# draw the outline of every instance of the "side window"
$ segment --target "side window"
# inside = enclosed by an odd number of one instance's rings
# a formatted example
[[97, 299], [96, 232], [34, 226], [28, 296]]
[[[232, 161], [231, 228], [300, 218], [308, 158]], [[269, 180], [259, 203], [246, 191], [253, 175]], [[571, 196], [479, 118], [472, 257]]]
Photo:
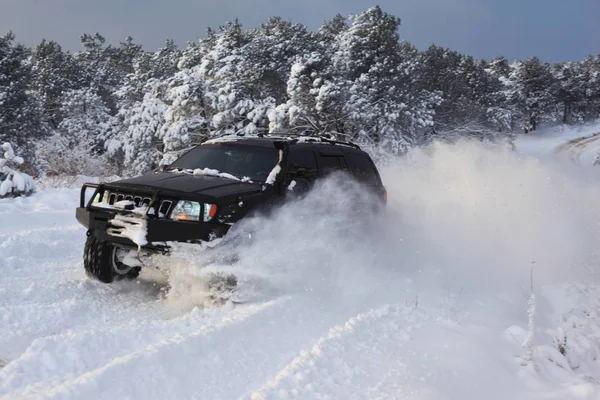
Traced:
[[342, 170], [348, 170], [348, 167], [343, 155], [319, 155], [319, 167], [321, 171], [321, 175], [326, 175], [332, 172]]
[[378, 174], [372, 162], [368, 156], [364, 154], [351, 153], [347, 153], [346, 155], [348, 162], [350, 166], [350, 170], [355, 177], [360, 181], [372, 184], [380, 184]]
[[296, 181], [296, 185], [304, 190], [308, 188], [309, 184], [316, 180], [318, 177], [318, 170], [316, 158], [314, 152], [310, 150], [300, 150], [291, 151], [288, 157], [288, 169], [285, 181], [286, 188], [292, 181]]

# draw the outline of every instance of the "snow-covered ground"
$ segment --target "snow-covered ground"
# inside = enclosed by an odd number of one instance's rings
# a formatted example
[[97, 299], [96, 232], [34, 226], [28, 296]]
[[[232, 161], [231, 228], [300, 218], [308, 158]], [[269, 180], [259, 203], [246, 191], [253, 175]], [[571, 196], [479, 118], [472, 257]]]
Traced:
[[[210, 251], [182, 248], [177, 258], [152, 260], [169, 274], [147, 268], [137, 281], [106, 285], [86, 279], [81, 263], [85, 232], [74, 219], [79, 190], [46, 188], [30, 198], [0, 201], [0, 399], [58, 398], [75, 399], [420, 399], [600, 399], [600, 286], [598, 241], [600, 237], [600, 180], [588, 157], [561, 157], [561, 144], [596, 131], [582, 132], [540, 132], [517, 139], [518, 152], [471, 143], [436, 146], [382, 170], [389, 193], [388, 209], [381, 216], [369, 216], [357, 205], [352, 184], [331, 178], [305, 200], [283, 208], [270, 219], [249, 221], [240, 227], [236, 240]], [[204, 281], [207, 272], [235, 273], [240, 281], [239, 304], [211, 305]]]

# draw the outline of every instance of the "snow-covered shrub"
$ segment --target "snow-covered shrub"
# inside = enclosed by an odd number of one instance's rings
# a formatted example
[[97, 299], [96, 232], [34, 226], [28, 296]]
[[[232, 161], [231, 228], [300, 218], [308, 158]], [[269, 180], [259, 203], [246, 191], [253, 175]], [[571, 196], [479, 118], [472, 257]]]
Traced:
[[107, 155], [104, 149], [104, 145], [111, 136], [115, 128], [115, 118], [111, 116], [108, 108], [104, 103], [101, 97], [91, 89], [82, 89], [65, 92], [61, 98], [61, 113], [65, 116], [52, 135], [48, 139], [38, 142], [36, 154], [40, 169], [50, 175], [63, 175], [74, 176], [78, 175], [99, 176], [113, 175], [119, 168], [119, 158]]
[[35, 190], [35, 185], [32, 177], [24, 173], [15, 170], [24, 163], [23, 158], [15, 155], [15, 154], [10, 143], [4, 143], [1, 147], [4, 153], [2, 158], [0, 158], [0, 197], [15, 196], [26, 196], [32, 194]]
[[84, 136], [78, 141], [71, 140], [67, 137], [59, 134], [55, 134], [46, 141], [40, 144], [36, 153], [41, 169], [45, 171], [48, 176], [58, 175], [77, 176], [77, 175], [96, 176], [106, 176], [116, 174], [118, 167], [109, 158], [106, 154], [100, 154], [96, 149], [96, 145], [93, 138]]

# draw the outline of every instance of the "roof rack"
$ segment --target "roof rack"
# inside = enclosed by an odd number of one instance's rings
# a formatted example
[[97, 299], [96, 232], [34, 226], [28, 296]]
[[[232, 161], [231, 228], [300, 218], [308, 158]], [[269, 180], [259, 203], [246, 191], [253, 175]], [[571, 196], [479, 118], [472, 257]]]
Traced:
[[325, 143], [333, 145], [341, 145], [350, 147], [361, 150], [360, 146], [352, 142], [340, 141], [323, 137], [307, 136], [299, 136], [295, 137], [283, 134], [279, 132], [270, 132], [272, 133], [265, 134], [261, 133], [256, 135], [234, 134], [224, 134], [207, 138], [201, 144], [209, 142], [232, 141], [243, 139], [269, 139], [286, 141], [290, 143]]
[[297, 137], [299, 138], [294, 138], [289, 141], [292, 143], [326, 143], [334, 145], [344, 145], [361, 150], [360, 146], [354, 143], [350, 142], [339, 141], [320, 137]]

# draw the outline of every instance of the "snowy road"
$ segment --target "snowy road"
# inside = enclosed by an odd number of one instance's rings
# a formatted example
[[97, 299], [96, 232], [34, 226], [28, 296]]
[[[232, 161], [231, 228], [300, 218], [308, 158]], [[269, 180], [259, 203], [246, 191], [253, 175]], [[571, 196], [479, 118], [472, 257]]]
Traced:
[[[251, 241], [231, 247], [236, 259], [198, 260], [198, 265], [174, 263], [172, 276], [144, 270], [139, 281], [106, 285], [86, 279], [81, 262], [85, 231], [74, 220], [78, 189], [47, 189], [30, 198], [0, 201], [0, 399], [62, 398], [67, 399], [272, 399], [600, 399], [600, 285], [596, 245], [600, 232], [595, 206], [600, 198], [598, 183], [570, 177], [567, 185], [560, 168], [478, 145], [440, 146], [433, 156], [420, 155], [383, 171], [390, 195], [389, 211], [382, 217], [353, 224], [352, 205], [339, 195], [339, 182], [329, 182], [304, 203], [285, 208], [270, 221], [260, 221], [262, 229]], [[200, 283], [203, 268], [235, 271], [247, 289], [260, 295], [247, 304], [206, 307]], [[552, 155], [553, 150], [572, 136], [520, 138], [519, 148], [523, 153]], [[527, 342], [531, 261], [535, 260], [535, 301], [533, 341]], [[314, 212], [327, 208], [331, 201], [337, 202], [327, 215]]]
[[591, 135], [571, 140], [557, 148], [555, 152], [556, 156], [560, 158], [570, 158], [575, 163], [581, 165], [581, 164], [592, 165], [600, 153], [600, 133], [595, 133]]

